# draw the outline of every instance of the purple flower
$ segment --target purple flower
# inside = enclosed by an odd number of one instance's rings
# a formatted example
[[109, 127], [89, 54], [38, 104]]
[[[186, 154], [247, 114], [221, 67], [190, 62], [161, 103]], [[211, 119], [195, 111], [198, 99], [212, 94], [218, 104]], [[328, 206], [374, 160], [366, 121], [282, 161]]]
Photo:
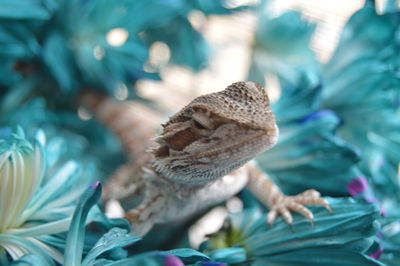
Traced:
[[326, 116], [331, 116], [335, 115], [334, 111], [330, 110], [320, 110], [318, 111], [313, 113], [299, 120], [300, 123], [302, 124], [306, 123], [310, 121], [316, 120]]
[[361, 177], [353, 180], [348, 186], [348, 190], [349, 192], [353, 197], [365, 192], [368, 188], [368, 181], [364, 178], [366, 177]]
[[368, 181], [364, 178], [366, 177], [361, 177], [359, 178], [355, 178], [348, 186], [348, 190], [350, 194], [354, 197], [360, 196], [367, 202], [379, 205], [381, 208], [381, 214], [386, 217], [386, 211], [382, 205], [382, 203], [373, 195], [372, 191], [368, 190], [369, 188]]
[[100, 181], [96, 181], [96, 182], [90, 185], [90, 189], [96, 189], [100, 184], [101, 186], [101, 182]]
[[210, 261], [206, 262], [201, 262], [199, 263], [203, 266], [227, 266], [227, 264], [222, 262], [215, 262]]
[[370, 257], [375, 258], [373, 259], [379, 260], [381, 255], [383, 251], [383, 249], [380, 249], [375, 252], [371, 254], [370, 253]]
[[177, 257], [173, 255], [168, 255], [165, 260], [164, 263], [165, 266], [184, 266], [184, 263]]

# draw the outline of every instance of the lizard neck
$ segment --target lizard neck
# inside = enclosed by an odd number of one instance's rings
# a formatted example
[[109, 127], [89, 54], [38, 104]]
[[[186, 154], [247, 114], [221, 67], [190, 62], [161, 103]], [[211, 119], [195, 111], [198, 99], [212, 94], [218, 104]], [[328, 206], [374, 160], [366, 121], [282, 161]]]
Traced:
[[[196, 165], [181, 165], [174, 167], [163, 167], [166, 165], [164, 161], [170, 159], [166, 159], [161, 163], [155, 157], [151, 162], [151, 168], [156, 174], [158, 176], [174, 184], [179, 185], [182, 189], [189, 188], [187, 189], [199, 188], [203, 187], [216, 181], [238, 169], [252, 159], [251, 157], [247, 158], [238, 158], [232, 162], [228, 164], [223, 164], [217, 165], [210, 162], [206, 162]], [[172, 157], [171, 162], [175, 160]]]
[[161, 171], [157, 171], [157, 170], [151, 163], [149, 164], [148, 164], [146, 172], [151, 174], [150, 175], [154, 178], [154, 182], [158, 183], [163, 186], [167, 186], [178, 198], [182, 198], [183, 199], [188, 197], [194, 193], [195, 192], [202, 189], [210, 184], [214, 182], [215, 181], [210, 181], [202, 184], [194, 183], [186, 183], [176, 182], [175, 180], [171, 179], [164, 175]]
[[164, 191], [167, 190], [169, 196], [181, 200], [185, 202], [194, 204], [193, 200], [200, 202], [209, 202], [211, 205], [228, 199], [240, 191], [246, 186], [248, 178], [247, 167], [242, 167], [229, 174], [203, 184], [196, 184], [178, 183], [171, 180], [152, 169], [153, 179], [157, 186], [161, 186]]

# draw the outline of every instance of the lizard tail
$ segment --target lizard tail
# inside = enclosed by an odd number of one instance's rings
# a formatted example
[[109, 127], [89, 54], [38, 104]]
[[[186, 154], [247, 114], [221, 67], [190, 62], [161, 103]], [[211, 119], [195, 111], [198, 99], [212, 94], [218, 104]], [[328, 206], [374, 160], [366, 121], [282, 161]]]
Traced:
[[158, 125], [160, 118], [158, 115], [143, 104], [135, 103], [127, 101], [119, 101], [98, 92], [87, 90], [79, 97], [79, 102], [86, 108], [111, 131], [118, 137], [121, 142], [123, 147], [128, 154], [134, 158], [136, 162], [145, 160], [146, 155], [146, 151], [152, 144], [151, 139], [154, 138], [156, 125]]

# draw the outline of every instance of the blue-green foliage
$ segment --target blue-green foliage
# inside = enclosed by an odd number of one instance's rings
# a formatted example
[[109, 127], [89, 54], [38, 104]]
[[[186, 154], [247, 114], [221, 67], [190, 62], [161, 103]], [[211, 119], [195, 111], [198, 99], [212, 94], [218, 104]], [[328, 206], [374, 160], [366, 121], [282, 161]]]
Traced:
[[[65, 233], [70, 226], [71, 221], [76, 224], [76, 214], [72, 220], [72, 213], [86, 214], [85, 220], [79, 224], [84, 227], [87, 216], [87, 222], [96, 222], [97, 226], [106, 230], [113, 227], [129, 228], [126, 221], [119, 219], [113, 220], [107, 219], [97, 206], [88, 213], [90, 209], [98, 200], [87, 200], [94, 197], [89, 192], [85, 193], [79, 204], [78, 199], [84, 193], [87, 186], [94, 181], [97, 170], [91, 162], [87, 160], [78, 161], [69, 157], [74, 149], [67, 150], [60, 148], [66, 140], [59, 137], [47, 139], [42, 131], [36, 132], [34, 140], [30, 141], [21, 127], [14, 133], [10, 128], [2, 128], [0, 139], [0, 163], [2, 187], [1, 191], [3, 207], [1, 205], [2, 222], [0, 232], [0, 262], [7, 261], [17, 258], [20, 253], [11, 250], [26, 250], [22, 255], [28, 252], [36, 254], [33, 262], [45, 261], [45, 265], [51, 265], [55, 262], [62, 263], [62, 255], [64, 248], [68, 247], [70, 241], [66, 241]], [[100, 231], [93, 233], [91, 239], [81, 239], [76, 247], [92, 246], [91, 241], [96, 241], [101, 235]], [[99, 198], [101, 192], [97, 189], [95, 195]], [[15, 249], [9, 247], [8, 245], [14, 245]], [[29, 259], [23, 257], [21, 262]], [[86, 212], [76, 212], [82, 209]], [[10, 165], [14, 170], [10, 171]]]
[[[398, 175], [400, 129], [399, 108], [400, 79], [398, 74], [400, 48], [398, 33], [400, 28], [399, 11], [393, 3], [397, 1], [389, 1], [385, 14], [377, 14], [373, 1], [366, 1], [365, 6], [351, 17], [344, 28], [338, 45], [330, 60], [325, 64], [315, 64], [305, 39], [311, 37], [305, 33], [313, 30], [314, 26], [305, 26], [301, 35], [294, 32], [287, 38], [297, 46], [286, 53], [278, 49], [275, 53], [269, 44], [265, 44], [264, 39], [269, 39], [271, 30], [266, 30], [263, 25], [269, 26], [275, 31], [285, 31], [289, 28], [300, 27], [301, 23], [285, 24], [280, 22], [287, 14], [275, 19], [263, 15], [257, 35], [255, 49], [253, 56], [253, 67], [258, 66], [248, 76], [258, 72], [258, 80], [264, 82], [264, 74], [275, 74], [279, 79], [282, 91], [280, 100], [273, 106], [280, 126], [281, 136], [278, 145], [258, 158], [259, 164], [279, 182], [287, 192], [296, 193], [305, 188], [314, 188], [326, 195], [351, 195], [379, 205], [388, 217], [380, 219], [385, 228], [377, 239], [381, 244], [380, 249], [372, 256], [379, 257], [381, 252], [386, 263], [393, 264], [400, 254], [398, 225], [400, 185]], [[274, 68], [269, 65], [287, 66], [287, 57], [278, 58], [278, 55], [289, 54], [295, 58], [301, 58], [305, 64], [298, 67], [292, 63], [288, 65], [292, 68]], [[263, 54], [274, 60], [260, 64]], [[286, 48], [285, 45], [280, 46], [272, 42], [272, 47]]]
[[211, 48], [198, 30], [194, 29], [189, 20], [188, 17], [192, 11], [199, 11], [207, 15], [216, 15], [214, 14], [225, 15], [230, 14], [234, 11], [239, 11], [244, 9], [247, 7], [241, 6], [234, 8], [228, 8], [224, 6], [226, 1], [222, 0], [213, 1], [209, 0], [204, 1], [198, 0], [190, 1], [169, 1], [172, 2], [180, 2], [179, 11], [169, 23], [164, 23], [152, 28], [145, 32], [145, 39], [148, 43], [152, 43], [156, 41], [160, 41], [166, 43], [169, 47], [171, 51], [171, 62], [180, 65], [187, 66], [196, 71], [200, 70], [207, 66], [208, 55], [211, 51]]
[[323, 84], [310, 82], [304, 77], [304, 81], [296, 87], [288, 86], [284, 88], [281, 99], [273, 106], [280, 129], [280, 140], [274, 148], [258, 157], [259, 164], [275, 177], [285, 191], [291, 194], [298, 193], [305, 189], [314, 188], [328, 195], [343, 196], [348, 194], [346, 186], [360, 172], [354, 167], [360, 158], [356, 149], [334, 134], [341, 122], [340, 118], [331, 110], [321, 109], [320, 95]]
[[[97, 178], [101, 180], [115, 169], [115, 167], [123, 161], [124, 157], [121, 151], [120, 145], [114, 136], [102, 125], [94, 119], [88, 121], [84, 121], [79, 118], [76, 113], [68, 110], [55, 110], [51, 101], [42, 97], [37, 97], [27, 100], [26, 94], [21, 90], [11, 91], [2, 99], [0, 99], [0, 127], [14, 127], [18, 125], [26, 129], [27, 133], [32, 134], [39, 129], [44, 130], [49, 138], [46, 148], [50, 154], [48, 157], [52, 164], [60, 163], [71, 158], [79, 158], [85, 164], [90, 165], [94, 165], [97, 170]], [[105, 159], [110, 163], [107, 164], [100, 163]]]
[[277, 18], [271, 18], [267, 15], [260, 16], [259, 28], [257, 29], [251, 67], [249, 73], [249, 79], [264, 83], [265, 75], [270, 74], [276, 75], [281, 85], [281, 98], [273, 106], [280, 129], [280, 141], [274, 148], [258, 157], [259, 165], [267, 170], [279, 183], [283, 190], [291, 194], [297, 193], [312, 187], [328, 195], [339, 196], [349, 195], [346, 186], [353, 179], [362, 173], [355, 165], [360, 160], [358, 149], [354, 146], [345, 142], [336, 135], [336, 131], [343, 121], [334, 111], [323, 106], [322, 97], [326, 82], [321, 76], [321, 67], [310, 47], [311, 38], [316, 26], [306, 22], [301, 17], [300, 13], [292, 11]]
[[341, 118], [343, 122], [338, 132], [342, 138], [358, 147], [363, 153], [363, 158], [360, 166], [373, 183], [377, 193], [382, 197], [386, 197], [400, 202], [399, 193], [400, 185], [397, 175], [397, 169], [400, 157], [400, 122], [398, 114], [400, 91], [399, 67], [400, 43], [397, 36], [399, 28], [399, 12], [388, 13], [378, 16], [374, 8], [368, 5], [366, 7], [354, 14], [346, 26], [338, 47], [329, 63], [323, 67], [323, 77], [326, 83], [326, 87], [323, 91], [323, 107], [333, 109]]
[[400, 252], [399, 210], [400, 198], [400, 181], [398, 177], [398, 166], [400, 159], [400, 130], [399, 107], [400, 86], [399, 69], [400, 41], [398, 37], [399, 27], [399, 11], [395, 9], [382, 15], [377, 15], [374, 7], [367, 4], [364, 9], [357, 12], [347, 24], [337, 49], [331, 60], [323, 69], [326, 85], [323, 95], [323, 105], [334, 110], [342, 118], [343, 123], [338, 132], [342, 138], [358, 147], [362, 153], [362, 159], [359, 164], [361, 169], [367, 177], [376, 199], [382, 202], [387, 218], [382, 220], [384, 226], [379, 240], [383, 249], [382, 260], [389, 264], [393, 264], [398, 260]]
[[[171, 62], [190, 67], [196, 71], [205, 67], [209, 54], [209, 48], [201, 33], [194, 29], [189, 20], [189, 13], [196, 10], [205, 14], [227, 14], [245, 7], [225, 8], [225, 1], [188, 1], [182, 0], [116, 1], [100, 0], [96, 1], [68, 0], [21, 0], [7, 1], [0, 8], [0, 60], [0, 68], [4, 74], [0, 79], [0, 85], [11, 86], [34, 79], [35, 83], [30, 85], [30, 90], [45, 91], [60, 91], [71, 97], [80, 90], [89, 87], [113, 94], [122, 83], [130, 89], [136, 80], [145, 78], [158, 79], [158, 74], [145, 69], [149, 54], [149, 47], [155, 40], [164, 42], [171, 48]], [[116, 44], [109, 40], [109, 33], [116, 29], [122, 31], [122, 40]]]
[[315, 25], [301, 19], [301, 13], [294, 11], [288, 12], [277, 18], [270, 18], [263, 7], [259, 9], [261, 10], [260, 19], [256, 32], [254, 48], [253, 47], [251, 65], [248, 75], [249, 79], [264, 84], [265, 73], [272, 73], [277, 75], [281, 79], [296, 85], [301, 80], [302, 74], [308, 70], [316, 71], [318, 67], [316, 58], [310, 47], [310, 40], [315, 30]]
[[351, 199], [336, 199], [330, 198], [329, 202], [335, 211], [331, 214], [321, 207], [311, 209], [316, 216], [314, 228], [306, 218], [296, 215], [292, 226], [290, 227], [280, 218], [271, 229], [265, 225], [266, 215], [257, 208], [250, 208], [240, 213], [231, 214], [226, 227], [202, 245], [205, 251], [230, 247], [243, 248], [246, 252], [249, 259], [254, 261], [254, 265], [319, 265], [324, 262], [330, 265], [382, 265], [377, 261], [365, 254], [373, 242], [373, 236], [377, 233], [379, 226], [376, 220], [379, 215], [378, 209], [369, 204], [357, 202]]
[[[198, 28], [194, 28], [189, 18], [193, 11], [209, 15], [225, 15], [248, 7], [229, 8], [229, 1], [199, 0], [94, 1], [74, 0], [2, 0], [0, 6], [0, 134], [2, 139], [12, 136], [10, 127], [20, 125], [28, 136], [34, 136], [39, 128], [46, 133], [47, 141], [41, 132], [36, 138], [42, 147], [46, 168], [41, 185], [30, 206], [34, 220], [28, 220], [25, 235], [29, 236], [43, 223], [54, 231], [34, 237], [66, 256], [65, 265], [216, 265], [236, 264], [249, 265], [381, 265], [377, 258], [391, 266], [400, 259], [399, 181], [396, 169], [400, 160], [399, 77], [399, 12], [390, 0], [385, 14], [378, 15], [371, 1], [353, 15], [345, 27], [336, 50], [327, 64], [320, 64], [309, 45], [316, 26], [302, 19], [301, 13], [292, 11], [275, 18], [261, 12], [252, 51], [249, 79], [264, 83], [265, 75], [277, 75], [282, 90], [281, 97], [273, 106], [280, 129], [280, 141], [274, 148], [257, 158], [259, 166], [274, 178], [286, 193], [294, 194], [313, 187], [325, 196], [353, 196], [358, 199], [328, 198], [334, 211], [333, 215], [320, 207], [311, 208], [315, 216], [315, 228], [305, 218], [295, 214], [293, 226], [289, 227], [280, 217], [271, 229], [266, 224], [266, 210], [247, 192], [241, 194], [245, 208], [242, 212], [230, 215], [223, 229], [202, 245], [201, 252], [190, 248], [181, 237], [185, 233], [165, 232], [165, 247], [131, 236], [126, 220], [107, 219], [97, 204], [101, 193], [101, 184], [94, 181], [104, 179], [123, 159], [121, 148], [114, 136], [95, 120], [81, 121], [71, 109], [80, 90], [89, 87], [113, 95], [122, 84], [133, 90], [137, 79], [158, 79], [157, 66], [148, 67], [149, 49], [154, 42], [164, 42], [171, 51], [170, 63], [182, 65], [196, 71], [206, 68], [211, 49]], [[0, 234], [0, 241], [14, 241], [32, 253], [15, 260], [13, 265], [47, 265], [57, 260], [32, 242], [12, 234], [4, 235]], [[106, 37], [114, 29], [120, 29], [127, 39], [119, 45], [113, 45]], [[53, 221], [72, 219], [69, 230], [55, 232]], [[0, 247], [0, 265], [10, 263], [10, 256]], [[131, 246], [149, 245], [141, 249], [151, 251], [140, 254]], [[14, 140], [27, 143], [20, 129]], [[10, 147], [8, 142], [1, 142], [2, 154]], [[47, 206], [63, 206], [59, 209], [43, 208]]]

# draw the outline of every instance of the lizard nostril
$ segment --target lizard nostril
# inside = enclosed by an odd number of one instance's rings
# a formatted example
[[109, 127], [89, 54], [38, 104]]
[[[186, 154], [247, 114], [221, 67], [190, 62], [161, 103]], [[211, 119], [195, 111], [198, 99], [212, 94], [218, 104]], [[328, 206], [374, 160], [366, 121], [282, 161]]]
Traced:
[[169, 156], [170, 152], [169, 147], [167, 145], [163, 145], [159, 147], [154, 153], [155, 156], [158, 157], [165, 157]]
[[275, 125], [266, 129], [265, 130], [266, 134], [269, 135], [277, 135], [279, 132], [279, 130], [276, 124]]

